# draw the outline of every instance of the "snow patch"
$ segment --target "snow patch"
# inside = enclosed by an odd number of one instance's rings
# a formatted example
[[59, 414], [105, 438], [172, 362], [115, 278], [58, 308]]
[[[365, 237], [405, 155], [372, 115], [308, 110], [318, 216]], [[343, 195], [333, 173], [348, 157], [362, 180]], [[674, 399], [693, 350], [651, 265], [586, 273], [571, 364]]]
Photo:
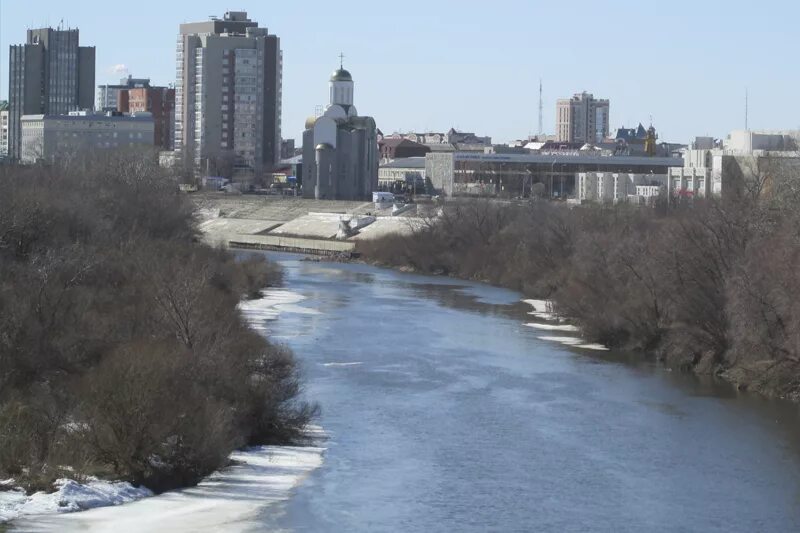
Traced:
[[362, 362], [333, 362], [329, 363], [325, 363], [321, 365], [324, 367], [346, 367], [359, 366], [363, 364]]
[[55, 482], [56, 491], [51, 493], [39, 492], [27, 497], [22, 491], [9, 491], [0, 493], [0, 522], [7, 521], [26, 516], [57, 513], [67, 513], [102, 507], [120, 505], [152, 496], [152, 492], [145, 488], [138, 488], [126, 482], [116, 482], [102, 481], [92, 477], [85, 485], [69, 479], [60, 479]]
[[[530, 323], [524, 324], [528, 327], [544, 331], [577, 333], [581, 330], [578, 327], [568, 324], [559, 316], [551, 312], [552, 302], [545, 300], [525, 299], [523, 302], [533, 307], [534, 311], [527, 313], [537, 318], [551, 322], [559, 322], [555, 324]], [[577, 337], [559, 336], [540, 336], [539, 339], [544, 341], [555, 342], [565, 345], [582, 349], [598, 351], [609, 351], [609, 348], [600, 344], [588, 343], [583, 339]]]
[[[80, 513], [37, 516], [15, 523], [15, 531], [106, 532], [122, 533], [148, 531], [169, 531], [175, 533], [203, 531], [250, 531], [257, 527], [258, 515], [269, 505], [289, 499], [293, 488], [299, 484], [315, 469], [321, 465], [325, 448], [318, 447], [262, 446], [231, 454], [232, 466], [211, 475], [195, 487], [170, 492], [123, 506], [99, 508]], [[318, 427], [315, 434], [320, 434]]]
[[565, 345], [574, 346], [580, 345], [584, 343], [582, 339], [574, 337], [543, 336], [538, 338], [541, 340], [560, 343]]
[[303, 295], [284, 289], [266, 289], [261, 292], [262, 297], [258, 299], [239, 302], [238, 308], [250, 327], [255, 330], [261, 332], [268, 331], [267, 323], [277, 319], [281, 313], [315, 315], [321, 314], [318, 310], [297, 305], [307, 299]]
[[537, 323], [529, 323], [525, 326], [537, 329], [548, 331], [554, 331], [575, 332], [579, 331], [579, 328], [573, 325], [564, 324], [564, 325], [545, 324]]

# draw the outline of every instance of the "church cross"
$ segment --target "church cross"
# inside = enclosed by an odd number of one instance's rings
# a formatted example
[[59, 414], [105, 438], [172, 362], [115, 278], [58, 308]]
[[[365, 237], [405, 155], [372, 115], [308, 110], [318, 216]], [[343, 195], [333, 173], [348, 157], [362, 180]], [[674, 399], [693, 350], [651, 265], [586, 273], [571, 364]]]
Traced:
[[340, 62], [340, 69], [343, 69], [343, 60], [345, 57], [346, 56], [342, 53], [339, 54]]

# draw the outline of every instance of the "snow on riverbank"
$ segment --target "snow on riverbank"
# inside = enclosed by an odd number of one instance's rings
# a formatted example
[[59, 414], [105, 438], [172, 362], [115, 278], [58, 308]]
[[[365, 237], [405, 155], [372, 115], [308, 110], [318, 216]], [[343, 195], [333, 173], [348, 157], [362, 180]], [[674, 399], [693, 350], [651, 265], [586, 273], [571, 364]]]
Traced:
[[278, 318], [281, 313], [287, 313], [313, 315], [319, 315], [320, 311], [310, 308], [304, 307], [297, 304], [307, 299], [303, 295], [284, 289], [269, 289], [262, 291], [262, 298], [251, 300], [242, 301], [238, 307], [243, 316], [251, 328], [262, 333], [268, 331], [267, 323]]
[[262, 446], [232, 454], [233, 465], [210, 476], [195, 487], [170, 492], [123, 506], [99, 508], [81, 513], [32, 517], [15, 523], [15, 531], [26, 532], [55, 531], [64, 532], [108, 532], [121, 533], [155, 531], [169, 531], [173, 533], [185, 533], [201, 531], [220, 531], [233, 532], [249, 530], [256, 526], [257, 519], [266, 506], [289, 499], [292, 490], [322, 463], [324, 447]]
[[151, 491], [145, 488], [137, 488], [128, 483], [103, 481], [93, 478], [83, 484], [69, 479], [59, 479], [55, 484], [57, 491], [50, 493], [38, 492], [28, 497], [22, 490], [16, 490], [0, 492], [0, 523], [25, 516], [58, 513], [67, 513], [107, 506], [114, 506], [139, 500], [154, 495]]
[[[562, 318], [552, 312], [552, 306], [551, 302], [544, 300], [533, 300], [530, 299], [522, 301], [532, 306], [534, 311], [527, 313], [540, 319], [555, 323], [527, 323], [526, 326], [544, 331], [561, 332], [570, 332], [575, 333], [579, 332], [579, 328], [573, 325], [565, 324]], [[540, 340], [559, 343], [564, 345], [582, 349], [600, 351], [609, 351], [607, 347], [600, 344], [586, 343], [586, 341], [579, 337], [563, 336], [539, 336]]]

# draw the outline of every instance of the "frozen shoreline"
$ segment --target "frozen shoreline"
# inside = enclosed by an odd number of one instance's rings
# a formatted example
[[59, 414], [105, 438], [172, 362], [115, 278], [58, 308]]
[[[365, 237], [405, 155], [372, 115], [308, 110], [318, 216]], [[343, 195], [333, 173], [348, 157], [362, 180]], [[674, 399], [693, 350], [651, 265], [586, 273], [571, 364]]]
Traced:
[[233, 465], [211, 475], [195, 487], [174, 491], [121, 506], [98, 508], [78, 513], [29, 516], [14, 522], [15, 530], [22, 532], [57, 531], [61, 532], [112, 531], [119, 533], [150, 531], [190, 532], [220, 530], [237, 532], [252, 529], [259, 514], [268, 506], [289, 499], [292, 489], [322, 464], [325, 448], [318, 447], [263, 446], [233, 453], [231, 457]]
[[[230, 457], [232, 465], [210, 475], [194, 487], [172, 491], [156, 496], [146, 488], [137, 488], [127, 483], [92, 479], [83, 485], [67, 478], [57, 482], [58, 491], [48, 494], [43, 492], [28, 496], [18, 490], [0, 492], [0, 525], [13, 521], [14, 531], [113, 531], [120, 533], [139, 531], [153, 531], [192, 532], [206, 530], [244, 531], [258, 525], [249, 522], [268, 506], [289, 499], [292, 490], [323, 462], [325, 434], [321, 427], [313, 426], [306, 429], [313, 446], [263, 446], [233, 452]], [[259, 300], [244, 301], [238, 306], [249, 327], [266, 335], [268, 322], [277, 319], [281, 313], [320, 314], [317, 310], [298, 306], [306, 297], [285, 289], [266, 289]]]

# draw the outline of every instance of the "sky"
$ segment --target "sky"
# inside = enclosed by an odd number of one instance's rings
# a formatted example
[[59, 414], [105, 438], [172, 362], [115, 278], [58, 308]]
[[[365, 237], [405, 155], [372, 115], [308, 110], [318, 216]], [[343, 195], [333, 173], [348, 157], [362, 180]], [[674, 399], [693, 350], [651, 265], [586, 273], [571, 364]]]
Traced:
[[205, 20], [229, 10], [243, 10], [280, 39], [284, 55], [283, 137], [300, 139], [306, 117], [328, 101], [328, 79], [343, 52], [345, 66], [355, 79], [355, 102], [360, 114], [373, 116], [384, 133], [399, 131], [447, 131], [450, 127], [492, 137], [495, 142], [505, 142], [538, 133], [538, 85], [543, 80], [544, 133], [554, 132], [556, 100], [584, 90], [611, 101], [611, 129], [653, 121], [662, 141], [689, 143], [695, 136], [721, 137], [745, 125], [745, 92], [749, 94], [749, 124], [751, 129], [800, 129], [797, 22], [800, 18], [800, 3], [795, 0], [721, 0], [650, 2], [640, 0], [572, 1], [506, 0], [486, 1], [442, 0], [295, 2], [288, 0], [236, 0], [234, 5], [208, 0], [139, 0], [130, 4], [91, 0], [0, 0], [0, 98], [8, 94], [8, 45], [25, 42], [27, 28], [63, 25], [80, 28], [81, 45], [96, 46], [96, 84], [114, 82], [128, 73], [163, 85], [175, 81], [175, 45], [179, 23]]

